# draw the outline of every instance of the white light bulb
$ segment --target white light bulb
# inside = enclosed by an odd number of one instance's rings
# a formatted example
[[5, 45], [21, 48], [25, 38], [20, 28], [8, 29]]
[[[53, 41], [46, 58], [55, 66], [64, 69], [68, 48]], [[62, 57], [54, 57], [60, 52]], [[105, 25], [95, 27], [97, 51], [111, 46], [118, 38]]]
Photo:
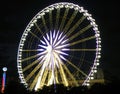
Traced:
[[2, 71], [3, 70], [5, 73], [7, 71], [7, 67], [3, 67]]

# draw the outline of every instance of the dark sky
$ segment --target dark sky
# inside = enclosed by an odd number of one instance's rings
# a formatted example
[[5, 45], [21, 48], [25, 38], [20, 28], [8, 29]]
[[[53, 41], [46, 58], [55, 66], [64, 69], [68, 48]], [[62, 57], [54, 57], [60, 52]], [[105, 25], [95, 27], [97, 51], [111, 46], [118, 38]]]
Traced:
[[51, 4], [62, 1], [68, 1], [79, 5], [84, 7], [84, 8], [88, 10], [88, 11], [96, 21], [96, 22], [98, 25], [99, 30], [101, 31], [102, 44], [102, 57], [100, 63], [101, 63], [100, 66], [108, 75], [109, 76], [111, 75], [116, 77], [120, 79], [120, 55], [119, 56], [120, 50], [120, 36], [120, 23], [119, 16], [120, 18], [119, 9], [119, 3], [115, 1], [118, 1], [116, 0], [91, 0], [45, 0], [23, 0], [25, 1], [17, 0], [16, 1], [10, 0], [4, 0], [2, 3], [0, 0], [0, 77], [2, 77], [2, 67], [6, 66], [9, 68], [8, 69], [7, 73], [8, 77], [13, 77], [18, 78], [16, 62], [17, 51], [20, 39], [23, 32], [25, 28], [31, 19], [41, 10]]

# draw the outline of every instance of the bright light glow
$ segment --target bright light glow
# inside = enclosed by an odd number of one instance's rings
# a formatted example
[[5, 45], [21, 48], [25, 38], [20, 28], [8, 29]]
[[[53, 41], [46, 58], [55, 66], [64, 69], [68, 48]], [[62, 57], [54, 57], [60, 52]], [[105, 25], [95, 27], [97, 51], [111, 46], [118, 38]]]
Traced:
[[[62, 59], [66, 60], [65, 58], [67, 57], [64, 57], [68, 55], [66, 51], [68, 51], [69, 48], [66, 48], [66, 41], [64, 44], [63, 41], [67, 40], [66, 36], [61, 33], [60, 31], [56, 31], [52, 32], [51, 31], [45, 35], [41, 41], [42, 42], [38, 45], [40, 48], [40, 49], [44, 49], [42, 50], [41, 50], [40, 55], [41, 53], [40, 58], [41, 56], [43, 61], [44, 59], [43, 65], [41, 70], [41, 74], [40, 74], [41, 76], [39, 76], [37, 83], [35, 87], [35, 91], [36, 90], [43, 87], [41, 85], [42, 75], [43, 75], [46, 70], [46, 68], [47, 68], [52, 71], [52, 75], [49, 79], [49, 83], [48, 83], [49, 85], [54, 84], [55, 84], [56, 80], [55, 79], [55, 74], [54, 69], [56, 66], [59, 70], [60, 67], [62, 70], [62, 65], [59, 64], [62, 64]], [[66, 79], [68, 78], [65, 78], [65, 74], [64, 76], [64, 79], [67, 87], [68, 84]], [[61, 71], [62, 73], [63, 75], [63, 71]], [[38, 48], [39, 52], [40, 50]], [[68, 42], [67, 45], [69, 44]], [[58, 36], [60, 37], [57, 37]], [[41, 54], [42, 53], [44, 54]]]
[[91, 77], [91, 80], [95, 79], [93, 78], [95, 77]]
[[3, 67], [3, 70], [4, 72], [7, 71], [7, 67]]

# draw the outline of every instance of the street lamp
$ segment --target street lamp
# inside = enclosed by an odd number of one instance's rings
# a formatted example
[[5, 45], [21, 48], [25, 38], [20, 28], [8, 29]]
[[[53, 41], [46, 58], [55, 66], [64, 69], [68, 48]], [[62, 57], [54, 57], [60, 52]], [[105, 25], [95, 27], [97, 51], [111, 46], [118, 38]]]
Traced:
[[1, 92], [4, 93], [6, 82], [6, 75], [7, 67], [3, 67], [2, 69], [3, 71], [2, 84]]

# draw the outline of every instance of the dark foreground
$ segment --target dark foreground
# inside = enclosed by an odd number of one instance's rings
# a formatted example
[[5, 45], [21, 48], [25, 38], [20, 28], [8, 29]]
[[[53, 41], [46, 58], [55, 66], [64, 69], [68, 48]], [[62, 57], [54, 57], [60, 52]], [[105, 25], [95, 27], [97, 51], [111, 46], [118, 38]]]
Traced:
[[23, 85], [19, 83], [14, 81], [10, 81], [6, 87], [4, 94], [120, 94], [120, 82], [118, 81], [116, 81], [104, 84], [96, 83], [89, 88], [87, 87], [83, 87], [83, 86], [71, 88], [67, 88], [62, 85], [58, 85], [54, 86], [53, 84], [53, 86], [45, 87], [41, 90], [37, 91], [39, 92], [31, 91], [26, 90], [26, 89]]

